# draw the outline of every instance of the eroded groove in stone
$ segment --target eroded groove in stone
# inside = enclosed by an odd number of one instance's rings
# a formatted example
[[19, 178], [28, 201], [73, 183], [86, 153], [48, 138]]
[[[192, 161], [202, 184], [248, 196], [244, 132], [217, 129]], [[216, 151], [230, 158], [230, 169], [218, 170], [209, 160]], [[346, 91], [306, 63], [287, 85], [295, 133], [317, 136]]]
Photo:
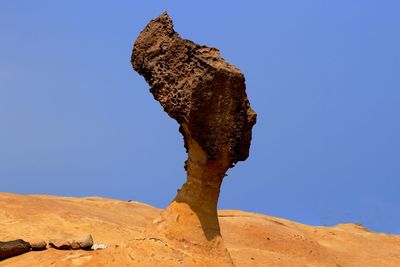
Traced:
[[[151, 21], [139, 35], [134, 45], [131, 60], [132, 66], [139, 74], [143, 76], [150, 86], [150, 90], [154, 97], [162, 106], [167, 113], [179, 123], [188, 157], [185, 166], [187, 173], [187, 181], [168, 208], [164, 211], [160, 224], [166, 233], [186, 239], [192, 242], [210, 241], [220, 237], [220, 233], [217, 212], [217, 204], [221, 184], [227, 170], [239, 161], [247, 160], [251, 139], [251, 130], [256, 121], [256, 114], [251, 108], [246, 94], [245, 79], [240, 70], [223, 59], [217, 49], [198, 44], [182, 38], [174, 30], [172, 21], [166, 12]], [[195, 232], [197, 224], [201, 226], [197, 236]], [[190, 231], [190, 235], [185, 232]]]

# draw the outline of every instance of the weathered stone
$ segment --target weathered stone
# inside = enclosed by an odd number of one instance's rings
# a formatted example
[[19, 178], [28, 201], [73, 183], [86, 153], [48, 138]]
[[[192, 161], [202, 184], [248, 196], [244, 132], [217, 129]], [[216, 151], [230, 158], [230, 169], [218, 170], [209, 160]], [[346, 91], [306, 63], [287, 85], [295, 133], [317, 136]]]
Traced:
[[205, 243], [214, 239], [214, 244], [221, 244], [215, 239], [220, 239], [220, 229], [217, 214], [217, 204], [221, 184], [227, 170], [232, 167], [239, 161], [247, 160], [252, 134], [252, 128], [256, 121], [256, 114], [251, 108], [246, 94], [245, 79], [240, 70], [223, 59], [217, 49], [197, 44], [189, 40], [182, 39], [173, 28], [173, 24], [166, 12], [151, 21], [139, 35], [134, 45], [131, 60], [133, 68], [144, 77], [150, 86], [150, 90], [154, 97], [161, 105], [166, 113], [180, 124], [179, 130], [184, 138], [184, 145], [188, 154], [188, 159], [184, 165], [187, 172], [187, 181], [179, 191], [175, 199], [163, 213], [157, 227], [165, 233], [170, 239], [181, 239], [197, 244]]
[[0, 261], [5, 259], [19, 255], [30, 251], [30, 244], [21, 239], [10, 241], [4, 242], [0, 242]]
[[85, 249], [90, 250], [93, 245], [93, 239], [91, 235], [90, 234], [86, 236], [81, 239], [76, 241], [79, 245], [81, 249]]
[[32, 250], [35, 251], [45, 250], [47, 247], [47, 243], [43, 240], [37, 240], [29, 242]]
[[220, 55], [219, 50], [196, 44], [191, 41], [182, 38], [174, 31], [172, 21], [166, 13], [164, 13], [156, 19], [151, 21], [140, 34], [135, 43], [131, 59], [133, 68], [144, 77], [150, 86], [150, 90], [163, 107], [166, 112], [180, 124], [180, 130], [185, 140], [185, 147], [189, 149], [189, 141], [194, 139], [206, 154], [208, 160], [218, 160], [226, 157], [233, 163], [244, 160], [248, 157], [251, 138], [251, 130], [256, 121], [256, 114], [251, 108], [245, 92], [245, 78], [239, 69], [225, 61]]
[[69, 243], [71, 243], [71, 247], [73, 250], [77, 250], [80, 249], [80, 246], [78, 242], [74, 240], [73, 240]]
[[53, 239], [49, 241], [49, 245], [52, 247], [56, 249], [63, 250], [69, 250], [71, 249], [71, 245], [69, 241], [65, 240], [57, 239]]

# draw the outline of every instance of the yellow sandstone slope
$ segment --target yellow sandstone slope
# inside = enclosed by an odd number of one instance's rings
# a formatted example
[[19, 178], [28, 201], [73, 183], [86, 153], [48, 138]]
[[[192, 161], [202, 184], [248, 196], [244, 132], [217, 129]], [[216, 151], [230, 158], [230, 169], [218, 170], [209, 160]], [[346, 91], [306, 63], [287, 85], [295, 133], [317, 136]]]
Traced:
[[[74, 250], [65, 251], [50, 249], [43, 251], [26, 253], [0, 262], [0, 266], [155, 266], [211, 266], [213, 262], [188, 252], [186, 243], [170, 245], [164, 240], [145, 231], [146, 225], [151, 223], [159, 214], [161, 210], [145, 204], [97, 197], [77, 198], [48, 196], [44, 195], [19, 195], [0, 192], [0, 242], [21, 238], [27, 241], [38, 239], [48, 240], [53, 238], [70, 239], [78, 238], [89, 233], [93, 235], [95, 243], [108, 244], [108, 249], [93, 251]], [[219, 216], [223, 239], [236, 266], [373, 266], [382, 267], [387, 266], [400, 267], [400, 236], [374, 233], [356, 225], [349, 224], [332, 227], [314, 227], [260, 214], [231, 210], [219, 210]]]

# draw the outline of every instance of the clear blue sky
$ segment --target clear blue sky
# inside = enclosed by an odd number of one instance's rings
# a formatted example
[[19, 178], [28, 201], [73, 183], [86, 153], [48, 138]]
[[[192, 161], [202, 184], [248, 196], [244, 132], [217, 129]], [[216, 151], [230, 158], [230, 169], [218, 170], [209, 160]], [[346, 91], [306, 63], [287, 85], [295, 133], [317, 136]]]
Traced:
[[0, 191], [78, 196], [96, 195], [143, 202], [165, 208], [185, 179], [183, 164], [186, 157], [177, 123], [168, 117], [151, 95], [143, 78], [131, 69], [130, 58], [132, 45], [138, 34], [150, 20], [166, 10], [175, 22], [175, 28], [182, 36], [198, 43], [218, 47], [225, 58], [245, 72], [249, 98], [258, 115], [258, 121], [254, 129], [250, 158], [231, 169], [223, 185], [219, 208], [253, 211], [315, 225], [330, 225], [346, 222], [359, 222], [376, 231], [400, 234], [400, 0], [369, 1], [364, 0], [310, 1], [116, 1], [15, 1], [0, 1]]

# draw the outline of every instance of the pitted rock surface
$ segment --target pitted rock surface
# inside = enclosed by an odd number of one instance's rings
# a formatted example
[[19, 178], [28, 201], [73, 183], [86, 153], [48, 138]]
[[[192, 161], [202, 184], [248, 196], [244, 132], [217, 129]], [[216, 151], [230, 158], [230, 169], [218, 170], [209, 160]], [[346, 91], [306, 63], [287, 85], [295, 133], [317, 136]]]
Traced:
[[[186, 149], [188, 138], [193, 138], [207, 154], [208, 159], [213, 160], [227, 156], [232, 163], [245, 160], [248, 156], [251, 139], [251, 130], [256, 121], [256, 114], [251, 108], [245, 92], [245, 78], [239, 69], [224, 60], [217, 49], [198, 44], [180, 37], [178, 33], [174, 31], [172, 20], [165, 12], [157, 18], [151, 21], [140, 34], [135, 43], [131, 59], [132, 67], [143, 76], [150, 86], [150, 90], [156, 99], [163, 107], [165, 111], [181, 125], [180, 131], [184, 135]], [[186, 125], [185, 129], [182, 125]]]

